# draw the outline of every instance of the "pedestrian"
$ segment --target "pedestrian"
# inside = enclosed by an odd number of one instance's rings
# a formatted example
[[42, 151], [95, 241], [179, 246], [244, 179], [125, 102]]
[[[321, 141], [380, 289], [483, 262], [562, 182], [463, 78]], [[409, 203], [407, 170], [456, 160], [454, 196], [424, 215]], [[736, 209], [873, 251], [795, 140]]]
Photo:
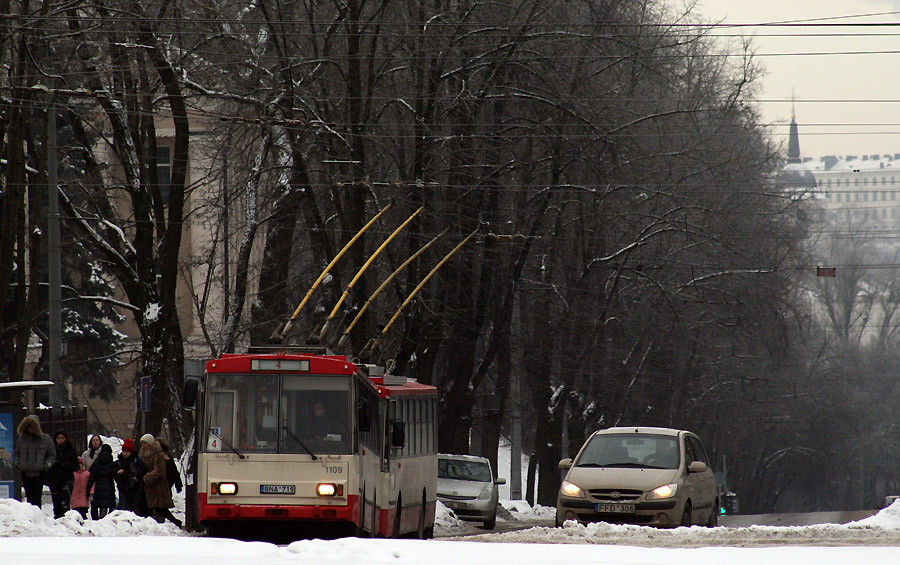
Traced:
[[98, 454], [102, 444], [102, 439], [98, 434], [93, 434], [89, 442], [88, 447], [83, 453], [82, 457], [84, 461], [85, 470], [90, 471], [91, 464], [92, 464]]
[[56, 451], [56, 458], [47, 473], [47, 483], [50, 488], [54, 514], [54, 518], [61, 518], [70, 508], [70, 500], [74, 478], [74, 473], [79, 467], [77, 454], [64, 429], [60, 429], [53, 435]]
[[54, 443], [50, 436], [42, 432], [39, 421], [37, 416], [31, 415], [23, 418], [17, 429], [18, 436], [15, 444], [13, 461], [16, 468], [20, 471], [27, 502], [41, 508], [43, 487], [46, 481], [47, 473], [55, 461], [56, 451]]
[[170, 456], [168, 443], [163, 437], [157, 437], [156, 440], [159, 444], [166, 458], [166, 473], [167, 481], [170, 489], [174, 486], [178, 494], [183, 490], [183, 484], [179, 470], [174, 459]]
[[71, 496], [71, 507], [80, 513], [83, 519], [86, 519], [89, 506], [89, 488], [88, 484], [90, 473], [85, 468], [83, 457], [78, 457], [79, 469], [74, 472], [73, 490]]
[[171, 491], [166, 476], [166, 459], [159, 442], [149, 433], [140, 437], [141, 445], [139, 452], [139, 457], [146, 465], [148, 469], [143, 478], [143, 484], [147, 507], [151, 515], [157, 522], [162, 523], [167, 519], [180, 528], [183, 523], [173, 516], [170, 509], [174, 507]]
[[142, 493], [142, 485], [141, 478], [147, 471], [146, 466], [135, 453], [134, 444], [130, 438], [126, 438], [122, 445], [121, 451], [115, 464], [116, 475], [115, 479], [118, 490], [118, 500], [117, 509], [130, 511], [143, 516], [141, 507]]
[[103, 444], [90, 470], [90, 476], [87, 486], [88, 492], [93, 486], [93, 497], [91, 501], [91, 516], [93, 520], [100, 520], [116, 507], [116, 495], [115, 478], [117, 469], [112, 456], [112, 448], [107, 444]]

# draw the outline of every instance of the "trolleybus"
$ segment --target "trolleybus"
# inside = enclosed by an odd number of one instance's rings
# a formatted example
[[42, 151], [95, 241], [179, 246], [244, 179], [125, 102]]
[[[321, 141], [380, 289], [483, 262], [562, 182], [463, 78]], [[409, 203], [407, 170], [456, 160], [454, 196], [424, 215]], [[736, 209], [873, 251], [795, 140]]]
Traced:
[[186, 388], [186, 405], [195, 407], [195, 436], [188, 483], [187, 525], [215, 536], [241, 536], [252, 523], [269, 530], [283, 524], [294, 538], [320, 536], [324, 525], [342, 534], [390, 537], [412, 535], [422, 538], [433, 536], [436, 504], [437, 452], [437, 389], [403, 377], [386, 375], [377, 367], [355, 363], [346, 357], [310, 348], [225, 355], [206, 362], [204, 376]]

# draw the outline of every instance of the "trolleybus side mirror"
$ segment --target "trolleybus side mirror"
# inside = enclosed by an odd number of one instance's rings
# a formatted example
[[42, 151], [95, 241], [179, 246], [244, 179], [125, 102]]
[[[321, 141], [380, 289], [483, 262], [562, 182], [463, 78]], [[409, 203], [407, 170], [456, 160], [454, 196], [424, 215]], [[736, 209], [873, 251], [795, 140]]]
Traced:
[[183, 401], [183, 406], [186, 408], [195, 408], [199, 390], [200, 380], [198, 377], [187, 377], [184, 382]]
[[401, 421], [392, 421], [391, 434], [391, 447], [402, 448], [405, 444], [405, 423]]
[[361, 400], [358, 405], [357, 417], [359, 430], [363, 432], [368, 432], [371, 428], [371, 413], [369, 403], [365, 400]]

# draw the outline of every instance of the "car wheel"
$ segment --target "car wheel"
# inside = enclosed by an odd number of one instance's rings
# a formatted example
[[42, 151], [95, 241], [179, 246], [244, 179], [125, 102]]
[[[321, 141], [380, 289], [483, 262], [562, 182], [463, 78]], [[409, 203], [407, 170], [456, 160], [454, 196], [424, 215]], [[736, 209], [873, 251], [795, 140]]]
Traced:
[[719, 505], [717, 500], [712, 509], [711, 509], [709, 517], [706, 526], [712, 528], [717, 527], [718, 525]]
[[488, 530], [492, 530], [495, 528], [496, 524], [496, 514], [495, 514], [488, 520], [483, 522], [483, 527]]
[[688, 500], [685, 504], [684, 510], [682, 516], [680, 525], [688, 527], [692, 525], [692, 509], [691, 504]]

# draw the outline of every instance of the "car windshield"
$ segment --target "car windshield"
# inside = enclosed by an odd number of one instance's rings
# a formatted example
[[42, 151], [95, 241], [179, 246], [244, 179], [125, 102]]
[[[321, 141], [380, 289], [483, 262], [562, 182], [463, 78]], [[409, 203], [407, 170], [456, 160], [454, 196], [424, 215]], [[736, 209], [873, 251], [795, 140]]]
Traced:
[[438, 478], [483, 482], [488, 482], [492, 481], [491, 469], [487, 463], [480, 461], [474, 461], [439, 459], [438, 464]]
[[576, 459], [574, 466], [579, 467], [630, 467], [672, 469], [677, 469], [680, 461], [677, 437], [649, 434], [633, 434], [600, 434], [593, 436]]

